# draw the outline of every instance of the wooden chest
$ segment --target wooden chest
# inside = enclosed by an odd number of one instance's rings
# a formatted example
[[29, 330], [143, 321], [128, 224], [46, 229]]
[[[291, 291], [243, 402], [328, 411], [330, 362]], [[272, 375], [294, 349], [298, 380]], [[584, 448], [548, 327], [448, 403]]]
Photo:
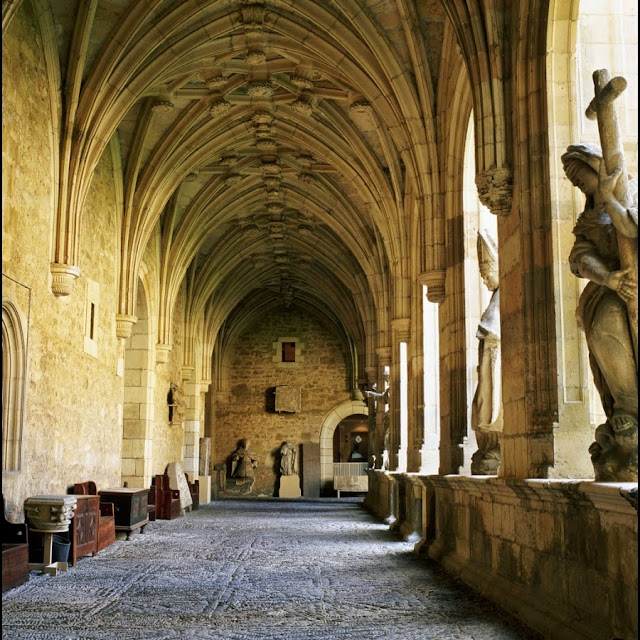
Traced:
[[127, 539], [131, 532], [139, 528], [143, 531], [144, 527], [149, 523], [147, 506], [149, 490], [144, 488], [111, 488], [99, 491], [100, 498], [102, 502], [113, 503], [114, 507], [115, 525], [116, 531], [123, 531], [127, 533]]
[[2, 592], [6, 591], [26, 582], [29, 578], [29, 547], [27, 543], [8, 544], [2, 543]]

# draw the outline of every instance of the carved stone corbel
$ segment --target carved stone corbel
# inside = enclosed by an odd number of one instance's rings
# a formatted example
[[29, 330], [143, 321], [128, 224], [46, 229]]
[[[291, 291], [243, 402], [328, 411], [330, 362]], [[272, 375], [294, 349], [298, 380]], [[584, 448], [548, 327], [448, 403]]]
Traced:
[[442, 269], [428, 271], [420, 275], [420, 282], [427, 287], [427, 293], [426, 295], [429, 302], [441, 304], [440, 303], [444, 302], [446, 294], [445, 289], [445, 279], [446, 271]]
[[53, 293], [57, 296], [66, 296], [72, 293], [74, 281], [80, 276], [81, 272], [79, 268], [73, 265], [55, 263], [51, 264], [52, 283], [51, 285]]
[[136, 323], [138, 318], [136, 316], [123, 314], [116, 314], [116, 335], [118, 339], [125, 339], [129, 338], [132, 332], [133, 325]]
[[482, 204], [488, 208], [494, 215], [509, 215], [512, 209], [513, 191], [513, 173], [511, 169], [507, 167], [499, 168], [494, 167], [482, 172], [478, 173], [475, 180], [479, 198]]

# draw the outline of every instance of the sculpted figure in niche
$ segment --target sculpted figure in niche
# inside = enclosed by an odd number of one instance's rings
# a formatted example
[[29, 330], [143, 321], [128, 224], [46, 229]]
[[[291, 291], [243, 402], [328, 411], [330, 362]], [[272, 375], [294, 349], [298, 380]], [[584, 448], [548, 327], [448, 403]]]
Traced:
[[169, 422], [182, 422], [184, 419], [186, 404], [184, 397], [184, 393], [181, 387], [176, 384], [173, 381], [170, 385], [169, 400]]
[[478, 384], [472, 404], [471, 425], [476, 435], [478, 450], [473, 454], [471, 462], [471, 472], [475, 475], [492, 475], [497, 473], [501, 460], [499, 436], [503, 428], [503, 417], [501, 395], [501, 366], [498, 253], [496, 244], [486, 230], [480, 230], [478, 234], [478, 256], [480, 273], [485, 285], [492, 293], [491, 299], [481, 318], [476, 335], [479, 341], [478, 356]]
[[[629, 319], [627, 302], [637, 300], [637, 181], [628, 178], [628, 205], [623, 207], [614, 192], [623, 171], [618, 167], [608, 176], [600, 147], [592, 144], [573, 144], [562, 157], [563, 168], [569, 180], [583, 192], [586, 198], [585, 207], [574, 228], [575, 242], [569, 257], [570, 268], [574, 275], [589, 280], [581, 295], [576, 315], [579, 326], [584, 330], [589, 350], [589, 359], [595, 383], [600, 395], [607, 421], [596, 428], [595, 441], [589, 448], [597, 481], [637, 481], [637, 434], [638, 390], [633, 331]], [[619, 246], [620, 234], [635, 246], [636, 264], [621, 269]]]
[[[382, 431], [383, 435], [383, 439], [381, 455], [381, 469], [389, 470], [389, 443], [390, 437], [389, 430], [390, 424], [388, 407], [389, 405], [389, 375], [386, 371], [383, 375], [385, 387], [384, 392], [378, 392], [376, 383], [372, 385], [372, 390], [365, 390], [363, 395], [376, 401], [372, 412], [370, 403], [370, 413], [369, 428], [373, 443], [378, 439], [376, 426], [379, 403], [384, 407], [384, 413], [382, 419], [383, 427]], [[373, 465], [376, 465], [376, 454], [372, 453]], [[380, 442], [376, 448], [379, 450]]]
[[248, 439], [244, 439], [239, 441], [237, 448], [232, 457], [231, 478], [254, 478], [258, 462], [248, 453], [249, 443]]
[[294, 475], [298, 474], [298, 459], [297, 448], [295, 444], [289, 441], [282, 444], [280, 451], [281, 458], [280, 465], [281, 474], [285, 476]]

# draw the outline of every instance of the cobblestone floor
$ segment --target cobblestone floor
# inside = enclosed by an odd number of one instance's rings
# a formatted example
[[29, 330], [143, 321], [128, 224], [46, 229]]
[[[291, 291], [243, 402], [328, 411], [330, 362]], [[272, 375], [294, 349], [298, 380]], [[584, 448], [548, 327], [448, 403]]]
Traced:
[[2, 595], [3, 639], [167, 639], [380, 640], [540, 640], [538, 636], [450, 578], [427, 561], [414, 555], [409, 544], [400, 541], [363, 509], [360, 501], [259, 501], [240, 499], [216, 501], [177, 520], [151, 522], [144, 534], [134, 534], [129, 541], [119, 540], [95, 557], [86, 556], [67, 572], [54, 577], [32, 572], [29, 582]]

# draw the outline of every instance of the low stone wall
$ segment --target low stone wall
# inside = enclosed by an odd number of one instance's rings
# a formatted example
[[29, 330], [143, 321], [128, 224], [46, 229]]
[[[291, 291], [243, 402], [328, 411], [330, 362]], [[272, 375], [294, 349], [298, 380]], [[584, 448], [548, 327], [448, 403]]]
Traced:
[[[421, 537], [414, 549], [438, 561], [445, 569], [526, 622], [549, 640], [637, 638], [637, 483], [599, 483], [576, 480], [522, 480], [473, 476], [421, 476], [370, 471], [369, 492], [365, 505], [377, 516], [390, 522], [404, 539], [411, 539], [417, 527], [421, 527]], [[395, 492], [399, 499], [393, 508], [388, 488], [392, 483], [402, 488]]]

